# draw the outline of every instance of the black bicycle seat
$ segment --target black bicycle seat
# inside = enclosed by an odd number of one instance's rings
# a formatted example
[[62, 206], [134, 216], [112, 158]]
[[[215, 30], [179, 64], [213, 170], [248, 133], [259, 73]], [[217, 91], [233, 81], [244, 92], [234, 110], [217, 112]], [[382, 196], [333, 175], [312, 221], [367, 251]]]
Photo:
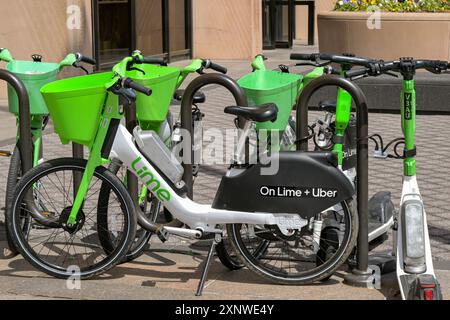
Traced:
[[[198, 91], [194, 96], [193, 104], [198, 104], [205, 103], [206, 101], [206, 97], [204, 93], [200, 91]], [[186, 90], [177, 90], [175, 93], [173, 98], [176, 100], [181, 102], [183, 98], [185, 91]]]
[[250, 120], [256, 122], [265, 122], [269, 121], [274, 122], [277, 120], [278, 112], [278, 107], [273, 103], [250, 107], [232, 106], [225, 108], [224, 113], [239, 116], [245, 118], [246, 120]]
[[324, 111], [332, 113], [336, 113], [336, 101], [323, 101], [319, 102], [319, 109], [320, 111]]

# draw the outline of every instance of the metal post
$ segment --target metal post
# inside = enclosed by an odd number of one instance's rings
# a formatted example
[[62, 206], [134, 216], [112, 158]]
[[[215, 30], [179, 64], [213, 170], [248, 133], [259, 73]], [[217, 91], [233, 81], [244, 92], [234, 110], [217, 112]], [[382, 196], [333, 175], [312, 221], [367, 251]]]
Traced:
[[353, 286], [364, 287], [373, 287], [373, 281], [372, 271], [368, 268], [368, 251], [369, 247], [368, 236], [368, 111], [366, 99], [360, 88], [348, 80], [334, 75], [328, 75], [314, 80], [304, 89], [297, 103], [297, 135], [298, 139], [297, 146], [297, 150], [304, 151], [308, 151], [308, 142], [306, 138], [308, 135], [308, 105], [311, 98], [315, 92], [324, 87], [329, 86], [334, 86], [339, 87], [347, 91], [351, 95], [356, 106], [357, 114], [357, 184], [356, 188], [357, 198], [357, 206], [359, 218], [359, 227], [357, 245], [357, 267], [349, 274], [345, 277], [345, 283]]
[[315, 32], [315, 3], [314, 1], [310, 1], [309, 3], [308, 1], [308, 45], [312, 46], [314, 44], [315, 38], [314, 40]]
[[22, 173], [24, 174], [33, 168], [33, 160], [31, 151], [33, 147], [31, 129], [30, 110], [28, 93], [22, 81], [16, 76], [12, 73], [8, 71], [4, 70], [0, 70], [0, 80], [3, 80], [13, 87], [17, 94], [19, 101], [19, 147], [21, 158], [21, 163]]
[[191, 153], [188, 163], [183, 163], [184, 171], [183, 180], [186, 184], [188, 196], [192, 199], [193, 197], [193, 162], [194, 158], [193, 149], [193, 141], [192, 110], [194, 95], [202, 88], [208, 85], [219, 85], [227, 89], [233, 96], [238, 106], [248, 106], [247, 99], [243, 90], [237, 83], [235, 80], [225, 75], [217, 73], [213, 73], [200, 76], [193, 80], [186, 89], [184, 95], [181, 106], [181, 122], [183, 131], [189, 133], [191, 145], [187, 145], [185, 140], [183, 144], [183, 152], [190, 151]]

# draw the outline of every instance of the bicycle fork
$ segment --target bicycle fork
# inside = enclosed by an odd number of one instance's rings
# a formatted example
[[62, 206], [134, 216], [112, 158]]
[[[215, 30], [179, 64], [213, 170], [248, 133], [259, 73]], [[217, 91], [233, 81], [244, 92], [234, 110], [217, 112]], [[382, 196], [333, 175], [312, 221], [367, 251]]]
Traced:
[[89, 149], [90, 153], [89, 159], [82, 177], [68, 220], [64, 227], [71, 228], [77, 228], [79, 212], [82, 208], [88, 191], [96, 169], [98, 167], [109, 163], [109, 155], [115, 135], [120, 124], [123, 112], [123, 106], [119, 106], [119, 97], [113, 93], [109, 92], [105, 103], [104, 110], [99, 126], [98, 132], [92, 145]]

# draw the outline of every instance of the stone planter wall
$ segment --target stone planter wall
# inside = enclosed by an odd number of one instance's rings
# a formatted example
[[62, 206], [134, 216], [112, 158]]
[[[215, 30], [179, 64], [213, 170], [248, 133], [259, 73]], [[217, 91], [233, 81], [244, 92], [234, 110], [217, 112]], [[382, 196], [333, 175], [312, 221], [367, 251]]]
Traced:
[[450, 60], [450, 13], [381, 13], [381, 28], [372, 30], [367, 27], [367, 21], [371, 14], [363, 12], [326, 12], [318, 15], [319, 46], [321, 52], [334, 53], [353, 53], [357, 55], [391, 60], [406, 56], [416, 58]]

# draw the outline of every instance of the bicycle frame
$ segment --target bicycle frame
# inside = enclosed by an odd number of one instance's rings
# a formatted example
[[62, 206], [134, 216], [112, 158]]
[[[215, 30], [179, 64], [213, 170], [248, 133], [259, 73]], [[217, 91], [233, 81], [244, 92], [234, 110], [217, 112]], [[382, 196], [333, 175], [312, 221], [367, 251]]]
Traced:
[[[187, 197], [180, 196], [149, 162], [134, 144], [132, 136], [125, 127], [119, 123], [123, 115], [120, 111], [118, 97], [109, 91], [108, 94], [96, 139], [90, 149], [90, 155], [67, 225], [75, 225], [78, 213], [81, 208], [96, 168], [110, 161], [105, 158], [117, 159], [126, 165], [130, 170], [173, 215], [177, 219], [190, 226], [192, 231], [184, 231], [199, 239], [203, 233], [222, 233], [221, 229], [216, 229], [216, 225], [235, 224], [243, 223], [269, 225], [281, 225], [287, 222], [297, 230], [308, 224], [307, 220], [302, 219], [297, 215], [231, 211], [214, 209], [208, 205], [202, 205], [194, 202]], [[106, 138], [114, 133], [115, 137], [111, 152], [102, 151]]]
[[[180, 69], [180, 74], [178, 77], [177, 83], [175, 87], [174, 92], [180, 88], [189, 75], [194, 73], [202, 69], [203, 65], [202, 66], [203, 61], [200, 59], [195, 59], [189, 65], [184, 68]], [[132, 63], [137, 60], [144, 61], [144, 57], [139, 51], [135, 51], [131, 56], [124, 59], [118, 64], [113, 68], [113, 72], [124, 75], [127, 73], [128, 65]], [[139, 192], [138, 201], [139, 205], [143, 203], [148, 195], [148, 190], [143, 186]], [[160, 128], [155, 128], [156, 133], [160, 134]]]

